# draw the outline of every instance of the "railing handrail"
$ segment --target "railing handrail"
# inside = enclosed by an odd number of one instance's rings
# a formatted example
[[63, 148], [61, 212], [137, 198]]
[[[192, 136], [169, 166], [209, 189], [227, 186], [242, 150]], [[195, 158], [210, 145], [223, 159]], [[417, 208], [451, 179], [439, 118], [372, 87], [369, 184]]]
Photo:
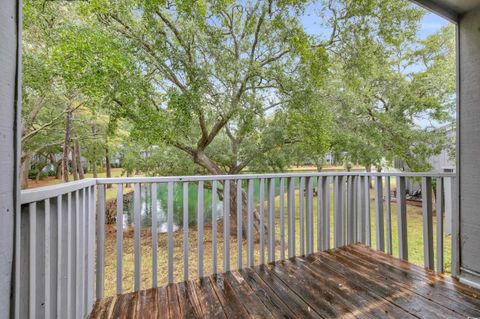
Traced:
[[419, 177], [455, 177], [457, 173], [451, 173], [447, 172], [443, 173], [433, 172], [359, 172], [355, 171], [351, 172], [339, 171], [337, 172], [315, 172], [293, 173], [278, 173], [256, 174], [219, 175], [207, 175], [185, 176], [169, 176], [147, 177], [129, 177], [107, 178], [97, 178], [97, 184], [114, 184], [137, 183], [155, 183], [178, 182], [216, 181], [223, 180], [243, 180], [263, 178], [267, 179], [276, 178], [314, 177], [343, 176], [386, 176]]
[[88, 178], [86, 179], [52, 185], [29, 189], [23, 190], [21, 192], [21, 205], [39, 201], [46, 199], [51, 198], [73, 192], [87, 187], [96, 185], [98, 184], [97, 179], [93, 178]]
[[207, 181], [234, 180], [243, 180], [265, 178], [265, 179], [276, 178], [316, 177], [341, 176], [369, 176], [373, 177], [377, 176], [404, 177], [455, 177], [457, 173], [443, 172], [442, 173], [436, 172], [361, 172], [355, 171], [351, 172], [340, 171], [336, 172], [315, 172], [293, 173], [244, 174], [230, 175], [207, 175], [185, 176], [168, 176], [146, 177], [125, 177], [103, 178], [90, 178], [64, 183], [23, 190], [21, 192], [21, 204], [26, 204], [66, 194], [89, 186], [109, 184], [144, 183], [190, 182]]

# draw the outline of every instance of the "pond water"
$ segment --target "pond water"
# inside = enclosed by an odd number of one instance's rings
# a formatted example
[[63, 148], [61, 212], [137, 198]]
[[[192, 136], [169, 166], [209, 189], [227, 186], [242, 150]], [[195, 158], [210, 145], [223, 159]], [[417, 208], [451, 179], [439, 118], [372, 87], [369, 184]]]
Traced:
[[[162, 233], [167, 231], [167, 183], [161, 183], [157, 185], [157, 210], [158, 232]], [[151, 189], [149, 184], [142, 184], [140, 188], [141, 192], [141, 227], [151, 227], [152, 219], [152, 202]], [[183, 225], [183, 187], [182, 183], [174, 183], [173, 219], [175, 232]], [[189, 183], [188, 194], [188, 219], [190, 227], [197, 224], [197, 198], [198, 188], [196, 183]], [[211, 224], [212, 208], [212, 193], [207, 182], [205, 183], [204, 192], [204, 224]], [[129, 201], [128, 205], [124, 205], [124, 211], [123, 222], [124, 228], [128, 228], [132, 227], [134, 218], [133, 213], [133, 201]], [[214, 208], [218, 219], [223, 218], [223, 203], [217, 195], [217, 204]], [[258, 206], [259, 200], [260, 180], [256, 179], [254, 182], [254, 204]], [[275, 179], [275, 196], [278, 196], [280, 191], [280, 178]], [[295, 178], [295, 189], [298, 189], [299, 183], [299, 179]], [[247, 187], [247, 181], [244, 181], [242, 187], [245, 193]], [[267, 184], [265, 181], [265, 201], [267, 198]], [[222, 189], [222, 185], [218, 182], [218, 188]], [[285, 191], [287, 191], [287, 184], [285, 183]], [[314, 186], [316, 189], [316, 182]]]

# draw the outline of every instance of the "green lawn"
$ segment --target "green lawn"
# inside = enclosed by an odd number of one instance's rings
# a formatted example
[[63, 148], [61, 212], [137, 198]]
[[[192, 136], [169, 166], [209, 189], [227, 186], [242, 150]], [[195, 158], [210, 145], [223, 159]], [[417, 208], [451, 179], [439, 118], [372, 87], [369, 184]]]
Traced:
[[[416, 264], [423, 265], [423, 234], [421, 208], [408, 205], [407, 210], [408, 242], [409, 261]], [[111, 225], [107, 228], [106, 245], [106, 260], [105, 283], [106, 295], [113, 295], [115, 291], [115, 273], [116, 269], [115, 246], [115, 230]], [[133, 247], [133, 232], [124, 232], [123, 251], [123, 286], [124, 292], [133, 291], [134, 260]], [[149, 229], [143, 229], [141, 240], [141, 273], [142, 289], [151, 287], [152, 260], [151, 237]], [[168, 273], [167, 262], [168, 258], [167, 249], [167, 234], [158, 234], [158, 267], [157, 271], [159, 284], [167, 283]], [[183, 232], [180, 228], [174, 235], [174, 281], [183, 281]], [[196, 227], [189, 227], [189, 266], [190, 278], [198, 277], [197, 238]], [[212, 234], [211, 227], [207, 220], [204, 232], [204, 275], [212, 274]], [[392, 233], [393, 255], [398, 256], [397, 218], [396, 219], [397, 208], [396, 204], [392, 202]], [[223, 224], [219, 220], [217, 233], [218, 243], [218, 272], [223, 270]], [[232, 269], [237, 269], [237, 240], [233, 233], [230, 244], [231, 248], [230, 264]], [[278, 214], [279, 196], [275, 199], [276, 209], [276, 258], [280, 257], [280, 246], [279, 242], [280, 226]], [[372, 190], [371, 199], [371, 222], [372, 248], [376, 245], [375, 230], [375, 210]], [[444, 251], [446, 272], [450, 273], [450, 237], [446, 237]], [[300, 241], [298, 207], [298, 190], [296, 196], [296, 250], [299, 254]], [[243, 267], [247, 262], [246, 248], [246, 239], [242, 239], [242, 253]], [[333, 246], [333, 191], [331, 191], [331, 242]], [[260, 259], [260, 249], [259, 244], [255, 242], [255, 263], [258, 264]], [[313, 208], [315, 225], [316, 223], [317, 211], [316, 200], [314, 200]], [[285, 218], [285, 234], [287, 239], [288, 231]], [[314, 227], [314, 238], [316, 238], [316, 226]], [[317, 250], [316, 239], [314, 243], [315, 252]], [[265, 261], [267, 257], [267, 250], [265, 246]], [[434, 222], [434, 240], [435, 238], [435, 220]]]

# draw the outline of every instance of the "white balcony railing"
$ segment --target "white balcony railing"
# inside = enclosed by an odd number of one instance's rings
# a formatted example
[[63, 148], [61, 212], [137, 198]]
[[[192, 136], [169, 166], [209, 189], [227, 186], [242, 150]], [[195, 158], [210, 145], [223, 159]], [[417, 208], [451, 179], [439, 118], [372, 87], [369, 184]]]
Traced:
[[[120, 294], [132, 288], [125, 286], [126, 271], [124, 253], [124, 197], [126, 185], [133, 185], [133, 291], [159, 286], [158, 270], [160, 266], [166, 267], [166, 281], [170, 283], [210, 274], [315, 252], [359, 242], [371, 245], [375, 242], [375, 248], [408, 260], [406, 184], [413, 180], [422, 186], [423, 235], [409, 234], [423, 237], [424, 267], [444, 272], [444, 220], [445, 202], [452, 202], [455, 187], [447, 188], [443, 184], [455, 185], [455, 174], [337, 172], [333, 173], [272, 174], [252, 175], [106, 178], [90, 179], [58, 185], [23, 191], [21, 195], [22, 209], [16, 218], [15, 313], [18, 318], [84, 318], [89, 314], [96, 299], [104, 297], [105, 277], [105, 210], [106, 195], [112, 192], [106, 185], [112, 185], [117, 197], [115, 234], [108, 251], [114, 250], [115, 259], [106, 262], [115, 264], [115, 293]], [[151, 256], [151, 285], [142, 280], [142, 228], [145, 234], [145, 227], [149, 227]], [[456, 274], [458, 218], [454, 212], [452, 216], [452, 273]], [[166, 226], [167, 245], [158, 245], [159, 224]], [[167, 250], [166, 265], [159, 264], [158, 248]], [[211, 243], [205, 242], [206, 222], [211, 229]], [[193, 228], [196, 234], [196, 248], [192, 251], [190, 241]], [[152, 221], [142, 226], [142, 218], [147, 211]], [[196, 258], [195, 274], [191, 268], [191, 258]], [[432, 182], [435, 187], [435, 210], [433, 206]], [[174, 245], [184, 245], [181, 249], [174, 254]], [[392, 214], [398, 229], [392, 229]], [[436, 228], [436, 245], [433, 238], [434, 224]], [[210, 268], [203, 269], [207, 257]], [[392, 200], [398, 209], [392, 213]], [[374, 216], [370, 212], [370, 204], [374, 205]], [[433, 224], [433, 210], [438, 212]], [[373, 234], [371, 218], [375, 220]], [[196, 202], [193, 209], [189, 199]], [[237, 259], [231, 266], [232, 257]], [[174, 243], [176, 237], [183, 239]], [[333, 194], [333, 205], [329, 202]]]

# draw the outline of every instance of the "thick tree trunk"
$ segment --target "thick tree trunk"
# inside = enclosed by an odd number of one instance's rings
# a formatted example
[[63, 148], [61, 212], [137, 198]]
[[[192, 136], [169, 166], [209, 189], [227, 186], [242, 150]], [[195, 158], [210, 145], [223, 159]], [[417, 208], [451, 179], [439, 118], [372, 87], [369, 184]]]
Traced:
[[92, 164], [92, 168], [93, 178], [97, 178], [98, 176], [97, 168], [97, 164], [96, 161], [93, 161]]
[[[106, 176], [107, 178], [111, 178], [111, 164], [109, 150], [108, 145], [105, 149], [105, 153], [106, 171]], [[107, 184], [107, 188], [111, 188], [112, 186], [111, 184]]]
[[56, 166], [56, 179], [61, 179], [62, 177], [62, 165], [63, 161], [61, 160], [57, 162], [55, 168]]
[[72, 162], [71, 160], [72, 166], [72, 171], [73, 177], [75, 181], [78, 180], [78, 175], [77, 160], [75, 154], [75, 147], [72, 147], [71, 154]]
[[69, 180], [69, 163], [68, 156], [71, 137], [71, 120], [72, 112], [70, 106], [69, 106], [67, 111], [66, 114], [66, 119], [65, 134], [63, 150], [63, 178], [64, 182], [68, 182]]
[[21, 164], [21, 188], [24, 189], [28, 188], [28, 175], [30, 168], [30, 156], [25, 156]]
[[[237, 185], [236, 181], [230, 181], [230, 227], [232, 236], [237, 236]], [[221, 175], [226, 174], [212, 160], [208, 158], [204, 152], [197, 151], [194, 156], [194, 161], [209, 171], [212, 175]], [[247, 235], [248, 217], [248, 207], [247, 194], [242, 190], [242, 233], [245, 239]], [[260, 225], [260, 214], [256, 206], [253, 213], [254, 220], [255, 240], [258, 240]], [[267, 238], [267, 231], [268, 231], [266, 223], [267, 219], [263, 218], [265, 223], [263, 227], [265, 238]], [[243, 185], [242, 189], [246, 189], [247, 185]], [[260, 205], [264, 205], [264, 203], [259, 203]]]
[[[92, 167], [93, 177], [96, 178], [98, 177], [97, 167], [97, 163], [96, 160], [93, 160], [92, 163]], [[97, 122], [93, 121], [92, 126], [92, 134], [95, 141], [97, 137], [97, 132], [96, 123]]]
[[81, 154], [79, 145], [78, 140], [75, 140], [74, 148], [75, 150], [75, 154], [74, 154], [76, 158], [77, 168], [79, 176], [79, 179], [84, 179], [84, 172], [83, 167], [81, 161]]

